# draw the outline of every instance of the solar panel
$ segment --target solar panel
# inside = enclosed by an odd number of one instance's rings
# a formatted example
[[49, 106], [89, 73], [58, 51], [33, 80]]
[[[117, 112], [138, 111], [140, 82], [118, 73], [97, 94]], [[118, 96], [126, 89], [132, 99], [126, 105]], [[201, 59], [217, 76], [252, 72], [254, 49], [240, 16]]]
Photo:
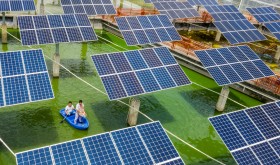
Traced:
[[154, 122], [141, 125], [96, 135], [62, 143], [27, 151], [21, 152], [16, 154], [17, 164], [19, 165], [38, 164], [42, 165], [57, 164], [103, 164], [114, 165], [129, 164], [142, 165], [151, 164], [180, 165], [184, 165], [184, 163], [159, 122]]
[[250, 23], [238, 10], [234, 5], [217, 5], [215, 6], [205, 6], [205, 8], [211, 15], [214, 19], [215, 21], [213, 22], [216, 27], [224, 36], [231, 44], [237, 44], [251, 42], [266, 40], [265, 36], [257, 30], [255, 26]]
[[166, 15], [150, 15], [148, 16], [139, 16], [115, 17], [116, 21], [121, 32], [128, 46], [129, 45], [142, 45], [150, 43], [166, 42], [171, 41], [177, 41], [182, 39]]
[[280, 20], [280, 14], [275, 10], [271, 7], [256, 7], [254, 8], [247, 8], [247, 9], [251, 15], [252, 14], [255, 17], [258, 22], [262, 23], [278, 21]]
[[0, 63], [2, 74], [0, 86], [1, 86], [0, 103], [1, 107], [18, 104], [43, 100], [54, 98], [52, 89], [48, 73], [42, 50], [38, 48], [38, 50], [17, 51], [13, 52], [0, 52]]
[[187, 2], [175, 2], [169, 1], [171, 2], [154, 2], [154, 5], [161, 14], [165, 14], [167, 15], [169, 19], [182, 18], [191, 18], [200, 17], [199, 13]]
[[88, 0], [77, 1], [75, 0], [62, 0], [61, 3], [61, 5], [65, 14], [85, 14], [89, 16], [100, 15], [116, 15], [116, 11], [111, 1], [112, 0], [92, 0], [94, 1]]
[[192, 6], [196, 6], [194, 5], [199, 6], [207, 6], [214, 5], [218, 5], [218, 2], [215, 0], [188, 0], [188, 1]]
[[203, 65], [218, 84], [221, 86], [244, 81], [265, 77], [273, 76], [274, 74], [272, 70], [266, 66], [262, 60], [258, 56], [255, 52], [246, 45], [244, 46], [239, 46], [224, 48], [216, 49], [212, 49], [199, 51], [195, 51], [195, 53], [202, 63]]
[[173, 1], [174, 2], [178, 0], [144, 0], [145, 3], [149, 3], [162, 2], [166, 2]]
[[98, 73], [102, 81], [110, 100], [114, 100], [122, 98], [156, 91], [190, 84], [191, 83], [174, 58], [168, 49], [164, 47], [160, 47], [158, 48], [137, 50], [135, 51], [129, 51], [116, 53], [97, 55], [92, 56], [92, 59], [96, 67]]
[[18, 21], [20, 29], [21, 40], [23, 45], [35, 45], [48, 44], [68, 42], [75, 42], [94, 41], [98, 39], [91, 25], [89, 20], [85, 14], [70, 14], [68, 15], [59, 15], [37, 16], [19, 16]]
[[[280, 133], [280, 127], [276, 124], [280, 122], [280, 118], [276, 117], [278, 112], [280, 111], [279, 102], [274, 102], [243, 110], [217, 116], [209, 118], [211, 123], [226, 145], [237, 162], [239, 164], [277, 164], [280, 160], [279, 155], [280, 143], [279, 139]], [[275, 116], [271, 114], [277, 114]]]
[[271, 23], [264, 23], [265, 27], [280, 41], [280, 22], [273, 22]]
[[0, 3], [0, 10], [1, 12], [14, 11], [32, 11], [36, 10], [34, 0], [1, 0]]

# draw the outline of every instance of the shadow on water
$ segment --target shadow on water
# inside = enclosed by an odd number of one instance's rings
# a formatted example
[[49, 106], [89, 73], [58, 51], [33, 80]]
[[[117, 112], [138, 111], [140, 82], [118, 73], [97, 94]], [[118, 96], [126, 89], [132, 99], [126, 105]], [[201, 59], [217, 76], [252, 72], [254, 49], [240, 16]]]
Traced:
[[[18, 110], [15, 114], [15, 110], [9, 111], [2, 111], [0, 114], [1, 118], [0, 127], [3, 128], [9, 126], [9, 129], [0, 129], [0, 135], [3, 140], [12, 148], [10, 149], [17, 148], [29, 148], [33, 146], [35, 147], [39, 144], [45, 144], [51, 142], [48, 140], [53, 139], [54, 141], [57, 137], [57, 132], [53, 128], [54, 124], [54, 120], [51, 111], [51, 107], [46, 106], [42, 106], [38, 108], [31, 108]], [[46, 137], [48, 138], [41, 138]], [[13, 136], [10, 135], [13, 134]]]

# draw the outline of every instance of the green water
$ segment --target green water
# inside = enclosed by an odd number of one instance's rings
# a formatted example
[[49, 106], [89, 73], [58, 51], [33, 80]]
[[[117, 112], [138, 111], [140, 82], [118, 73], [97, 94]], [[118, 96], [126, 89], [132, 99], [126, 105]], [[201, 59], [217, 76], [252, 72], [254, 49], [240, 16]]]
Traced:
[[[106, 95], [100, 93], [74, 77], [62, 68], [60, 79], [52, 78], [51, 81], [55, 96], [53, 100], [45, 101], [14, 106], [0, 109], [0, 136], [10, 147], [14, 152], [18, 152], [73, 139], [126, 127], [126, 120], [128, 109], [129, 108], [116, 101], [109, 101]], [[227, 164], [236, 164], [223, 143], [208, 121], [208, 117], [216, 115], [215, 106], [218, 95], [201, 88], [193, 84], [188, 86], [181, 87], [140, 96], [141, 104], [141, 111], [153, 119], [161, 121], [164, 127], [172, 132], [176, 135], [200, 150], [221, 161]], [[97, 54], [116, 51], [117, 47], [100, 40], [100, 42], [60, 44], [61, 63], [83, 79], [103, 91], [105, 91], [98, 75], [94, 67], [90, 57], [93, 54]], [[60, 124], [62, 118], [57, 111], [65, 106], [70, 99], [75, 103], [80, 99], [84, 101], [90, 124], [89, 130], [81, 131], [72, 128], [66, 122]], [[174, 144], [182, 157], [187, 164], [215, 164], [215, 162], [210, 160], [206, 157], [170, 136]], [[214, 81], [186, 68], [183, 68], [192, 81], [200, 84], [218, 92], [221, 90]], [[262, 103], [236, 91], [232, 90], [229, 97], [247, 106], [253, 106]], [[0, 165], [4, 165], [15, 164], [15, 158], [0, 143]], [[11, 51], [25, 49], [29, 48], [21, 46], [19, 42], [9, 36], [9, 45], [2, 45], [2, 51]], [[122, 46], [125, 46], [125, 42], [117, 37], [104, 32], [102, 36]], [[46, 55], [51, 57], [55, 49], [54, 45], [40, 46]], [[232, 102], [228, 101], [227, 105], [226, 112], [242, 109], [243, 108]], [[50, 76], [52, 71], [52, 64], [50, 60], [46, 58]], [[140, 114], [138, 123], [144, 123], [149, 121]], [[19, 36], [18, 31], [10, 31], [15, 35]], [[129, 99], [122, 100], [128, 104]], [[137, 47], [130, 47], [131, 50]]]

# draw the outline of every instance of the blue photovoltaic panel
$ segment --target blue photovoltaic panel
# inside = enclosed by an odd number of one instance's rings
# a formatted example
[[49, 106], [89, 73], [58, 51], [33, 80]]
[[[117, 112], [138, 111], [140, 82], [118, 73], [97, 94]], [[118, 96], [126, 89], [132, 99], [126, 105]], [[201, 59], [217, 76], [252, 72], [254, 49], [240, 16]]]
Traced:
[[192, 6], [196, 6], [194, 5], [199, 6], [205, 6], [218, 5], [218, 2], [215, 0], [188, 0], [188, 1]]
[[1, 82], [0, 103], [0, 107], [17, 104], [54, 98], [53, 93], [48, 74], [44, 58], [42, 50], [38, 49], [39, 50], [30, 50], [11, 52], [4, 52], [0, 53], [0, 63], [1, 65], [3, 82]]
[[[153, 3], [155, 7], [161, 14], [165, 14], [167, 15], [169, 19], [182, 18], [191, 18], [200, 17], [199, 13], [187, 2], [174, 2], [171, 1], [167, 2], [155, 2]], [[173, 13], [175, 14], [172, 14]]]
[[16, 154], [17, 164], [20, 165], [31, 165], [35, 164], [42, 165], [59, 164], [64, 165], [68, 164], [77, 165], [83, 164], [102, 165], [114, 165], [129, 164], [142, 165], [153, 164], [176, 165], [184, 165], [182, 158], [181, 158], [159, 122], [153, 122], [145, 124], [104, 133], [58, 144], [32, 150], [22, 152]]
[[92, 56], [92, 60], [93, 60], [96, 67], [97, 71], [100, 76], [102, 81], [110, 100], [120, 99], [125, 97], [148, 93], [164, 89], [176, 87], [186, 85], [191, 83], [186, 75], [177, 63], [175, 59], [167, 48], [163, 47], [159, 47], [157, 48], [153, 48], [138, 50], [115, 53], [105, 54]]
[[29, 45], [48, 44], [53, 43], [72, 42], [76, 42], [93, 41], [97, 40], [97, 37], [86, 14], [69, 14], [67, 15], [59, 15], [37, 16], [18, 16], [18, 22], [19, 24], [22, 43], [24, 45]]
[[255, 17], [258, 22], [262, 23], [278, 21], [280, 20], [280, 14], [275, 10], [271, 7], [256, 7], [254, 8], [247, 8], [247, 9], [251, 15], [252, 14]]
[[280, 22], [274, 22], [270, 23], [266, 23], [264, 24], [267, 29], [280, 41]]
[[102, 134], [95, 136], [89, 137], [82, 139], [83, 142], [87, 153], [89, 157], [91, 164], [97, 164], [102, 165], [100, 164], [117, 165], [121, 165], [122, 163], [120, 158], [118, 155], [116, 148], [115, 148], [112, 140], [109, 133], [104, 133], [106, 134]]
[[273, 76], [274, 74], [272, 70], [268, 67], [265, 64], [252, 49], [245, 45], [246, 46], [239, 46], [224, 48], [204, 50], [199, 51], [195, 51], [195, 53], [200, 60], [203, 65], [208, 71], [219, 85], [224, 85], [255, 79], [265, 77]]
[[17, 164], [18, 165], [51, 165], [53, 164], [49, 147], [43, 147], [45, 148], [41, 148], [33, 150], [23, 152], [19, 153], [16, 154]]
[[116, 11], [113, 4], [112, 4], [111, 0], [96, 1], [94, 0], [84, 0], [80, 1], [74, 0], [63, 0], [65, 1], [61, 1], [61, 4], [65, 14], [87, 14], [88, 16], [101, 15], [116, 15]]
[[0, 3], [0, 10], [1, 12], [10, 11], [32, 11], [36, 10], [35, 7], [35, 5], [34, 0], [1, 0]]
[[170, 41], [177, 41], [182, 39], [166, 15], [150, 15], [148, 16], [133, 16], [119, 17], [115, 17], [116, 21], [121, 32], [128, 46], [129, 45], [141, 45], [150, 43], [154, 43]]
[[170, 1], [174, 1], [174, 2], [178, 0], [144, 0], [145, 3], [149, 3], [160, 2], [164, 2], [167, 1], [165, 2]]
[[112, 132], [111, 133], [117, 148], [118, 148], [121, 157], [122, 157], [124, 164], [141, 165], [150, 164], [154, 164], [143, 142], [142, 141], [140, 136], [136, 128], [132, 128], [128, 129], [125, 129]]
[[[279, 135], [280, 133], [279, 128], [276, 127], [280, 120], [279, 115], [280, 107], [274, 102], [251, 108], [227, 114], [209, 118], [211, 123], [219, 134], [237, 162], [242, 165], [253, 164], [277, 164], [280, 160], [278, 155], [280, 152], [280, 141]], [[245, 146], [240, 146], [237, 148], [230, 148], [228, 144], [234, 141], [241, 141], [246, 141]], [[224, 132], [229, 132], [233, 135], [229, 138], [234, 139], [228, 141], [224, 136]], [[238, 130], [236, 134], [232, 134], [232, 133], [234, 129]], [[229, 123], [233, 127], [226, 127]], [[225, 120], [226, 118], [231, 120]]]
[[159, 122], [154, 122], [154, 123], [137, 126], [137, 128], [145, 143], [154, 161], [157, 163], [163, 162], [168, 160], [171, 159], [179, 157], [179, 155], [165, 132], [163, 128]]
[[81, 140], [77, 140], [69, 142], [51, 146], [53, 157], [55, 164], [59, 164], [63, 165], [64, 164], [83, 165], [88, 165], [88, 162], [86, 158], [86, 155], [83, 149], [82, 145]]

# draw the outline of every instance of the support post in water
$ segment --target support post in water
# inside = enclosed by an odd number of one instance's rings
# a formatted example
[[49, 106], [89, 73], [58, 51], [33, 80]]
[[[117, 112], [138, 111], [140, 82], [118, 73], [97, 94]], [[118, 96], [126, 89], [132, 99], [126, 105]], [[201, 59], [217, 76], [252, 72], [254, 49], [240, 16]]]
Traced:
[[222, 34], [218, 29], [215, 39], [215, 41], [220, 41], [220, 39]]
[[261, 24], [259, 24], [258, 29], [262, 34], [263, 31], [263, 25]]
[[2, 44], [6, 44], [7, 42], [7, 25], [5, 21], [5, 12], [2, 12]]
[[275, 62], [277, 62], [278, 64], [280, 57], [280, 46], [278, 44], [276, 53], [274, 57]]
[[45, 11], [44, 0], [41, 0], [40, 9], [40, 15], [45, 15]]
[[224, 85], [219, 96], [218, 102], [217, 102], [216, 106], [216, 110], [221, 111], [223, 111], [225, 107], [228, 97], [230, 90], [229, 91], [229, 86], [225, 85], [225, 87]]
[[18, 28], [17, 23], [17, 16], [13, 16], [13, 29], [17, 29]]
[[135, 126], [137, 123], [138, 116], [140, 105], [140, 100], [136, 98], [132, 98], [130, 101], [130, 107], [129, 109], [127, 123], [128, 121], [129, 126]]
[[60, 58], [59, 49], [59, 45], [57, 42], [56, 47], [56, 51], [53, 58], [54, 58], [53, 67], [53, 77], [59, 77], [60, 67], [59, 62], [60, 64]]

